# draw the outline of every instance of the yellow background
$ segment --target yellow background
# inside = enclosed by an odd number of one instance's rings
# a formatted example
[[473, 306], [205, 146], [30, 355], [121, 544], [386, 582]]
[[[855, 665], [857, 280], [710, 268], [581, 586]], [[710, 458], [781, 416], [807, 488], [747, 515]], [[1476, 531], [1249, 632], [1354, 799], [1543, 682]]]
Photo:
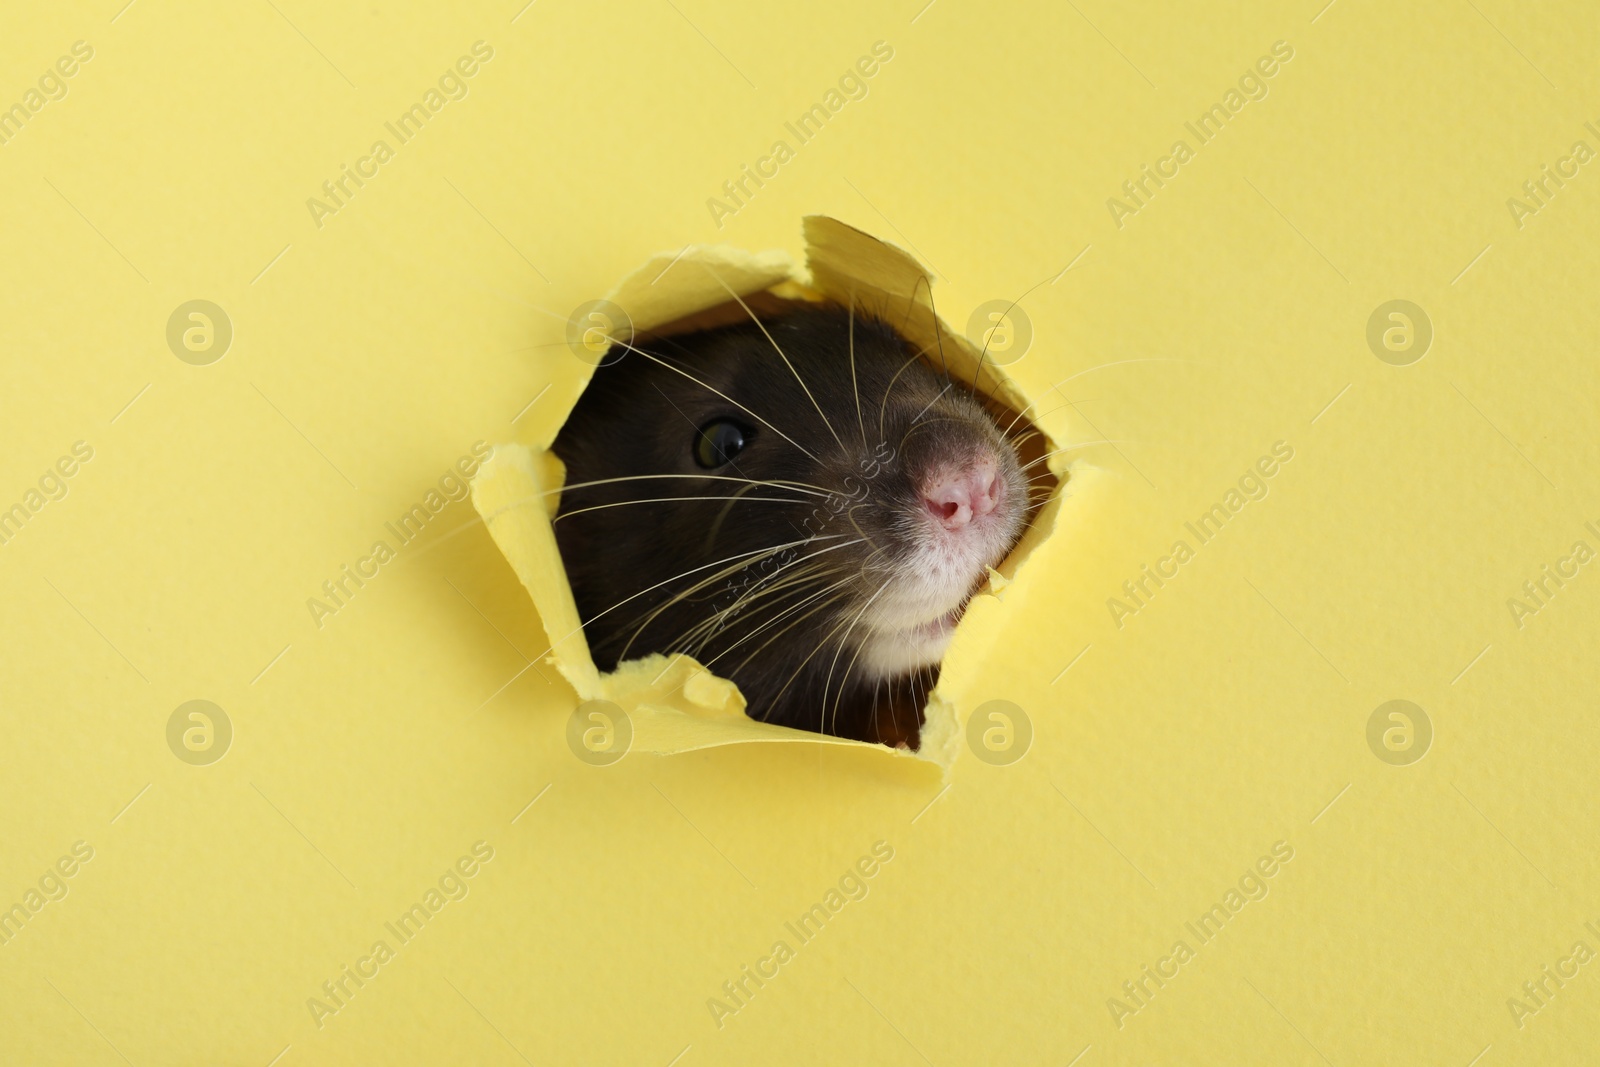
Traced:
[[[1113, 5], [731, 5], [692, 0], [378, 5], [96, 0], [8, 10], [0, 38], [0, 106], [10, 106], [78, 39], [95, 54], [0, 152], [0, 508], [16, 503], [80, 439], [95, 455], [0, 551], [4, 670], [0, 682], [0, 906], [10, 906], [80, 839], [95, 855], [0, 951], [0, 1059], [9, 1064], [645, 1063], [1538, 1064], [1590, 1062], [1600, 1027], [1600, 965], [1592, 961], [1519, 1027], [1506, 1003], [1600, 924], [1593, 781], [1600, 580], [1592, 563], [1519, 627], [1506, 602], [1600, 523], [1594, 346], [1600, 164], [1591, 163], [1520, 229], [1505, 203], [1600, 122], [1600, 15], [1583, 3]], [[715, 241], [798, 253], [806, 213], [827, 213], [915, 251], [939, 272], [938, 308], [958, 328], [981, 302], [1023, 294], [1036, 337], [1012, 373], [1034, 397], [1058, 383], [1103, 444], [1084, 454], [1112, 475], [1089, 515], [1042, 547], [1005, 599], [987, 696], [1025, 708], [1036, 736], [1021, 761], [998, 767], [963, 754], [947, 788], [913, 762], [827, 745], [749, 745], [591, 768], [565, 746], [572, 691], [524, 667], [546, 644], [525, 593], [465, 502], [453, 503], [322, 628], [305, 606], [473, 446], [525, 435], [544, 387], [578, 377], [564, 319], [655, 252]], [[1269, 486], [1120, 629], [1105, 605], [1279, 439], [1296, 451]], [[1105, 204], [1280, 39], [1295, 56], [1139, 213], [1116, 226]], [[719, 231], [705, 204], [881, 39], [895, 57]], [[320, 229], [305, 205], [479, 39], [495, 57]], [[320, 1028], [307, 1004], [479, 840], [495, 849], [469, 886]], [[720, 1030], [705, 1006], [880, 839], [895, 857]], [[1107, 1005], [1279, 840], [1295, 857], [1139, 1012], [1116, 1023]], [[1436, 335], [1419, 363], [1389, 366], [1365, 342], [1372, 310], [1399, 297], [1425, 308]], [[219, 362], [190, 366], [167, 348], [167, 318], [194, 298], [224, 307], [235, 337]], [[192, 698], [222, 706], [235, 733], [221, 761], [192, 767], [167, 748], [168, 717]], [[1393, 767], [1367, 746], [1367, 718], [1391, 698], [1422, 706], [1435, 734], [1423, 760]]]

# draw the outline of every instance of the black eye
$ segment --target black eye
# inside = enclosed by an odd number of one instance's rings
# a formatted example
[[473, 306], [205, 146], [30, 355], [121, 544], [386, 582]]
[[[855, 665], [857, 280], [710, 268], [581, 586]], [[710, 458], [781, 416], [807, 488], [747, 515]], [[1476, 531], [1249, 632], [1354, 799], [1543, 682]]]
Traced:
[[709, 470], [725, 465], [740, 453], [746, 446], [749, 434], [741, 425], [730, 420], [718, 419], [705, 424], [697, 432], [694, 444], [694, 455], [698, 466]]

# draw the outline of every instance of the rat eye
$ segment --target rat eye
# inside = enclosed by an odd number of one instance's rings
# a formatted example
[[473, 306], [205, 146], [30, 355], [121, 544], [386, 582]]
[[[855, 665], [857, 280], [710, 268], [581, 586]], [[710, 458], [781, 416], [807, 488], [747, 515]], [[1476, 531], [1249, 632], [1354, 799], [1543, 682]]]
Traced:
[[746, 446], [749, 434], [742, 426], [732, 420], [718, 419], [707, 423], [698, 430], [694, 444], [694, 457], [699, 466], [709, 470], [725, 465], [741, 452]]

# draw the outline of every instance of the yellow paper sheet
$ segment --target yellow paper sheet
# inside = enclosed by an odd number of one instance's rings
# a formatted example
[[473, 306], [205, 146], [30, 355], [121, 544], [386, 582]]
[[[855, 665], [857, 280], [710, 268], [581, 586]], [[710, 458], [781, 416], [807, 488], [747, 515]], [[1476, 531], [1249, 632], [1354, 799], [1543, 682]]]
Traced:
[[[933, 4], [341, 4], [80, 0], [8, 10], [0, 45], [0, 560], [0, 1065], [641, 1064], [1586, 1065], [1600, 1039], [1600, 844], [1594, 827], [1600, 495], [1595, 427], [1600, 269], [1600, 17], [1590, 4], [1369, 5]], [[562, 638], [563, 590], [539, 508], [496, 509], [560, 481], [539, 459], [591, 372], [567, 339], [574, 312], [608, 296], [643, 330], [724, 298], [693, 266], [704, 256], [738, 292], [833, 293], [868, 284], [970, 341], [1003, 326], [998, 368], [1072, 466], [1047, 530], [972, 608], [946, 661], [925, 759], [777, 733], [745, 720], [736, 691], [680, 659], [606, 681]]]

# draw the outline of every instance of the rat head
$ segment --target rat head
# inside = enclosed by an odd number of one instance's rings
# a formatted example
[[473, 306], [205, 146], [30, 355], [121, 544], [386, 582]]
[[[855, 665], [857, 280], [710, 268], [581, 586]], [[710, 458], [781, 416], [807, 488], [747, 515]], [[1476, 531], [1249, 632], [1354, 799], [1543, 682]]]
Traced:
[[652, 652], [684, 652], [739, 684], [755, 718], [847, 736], [905, 740], [907, 723], [889, 731], [869, 706], [891, 695], [898, 681], [929, 683], [967, 599], [1019, 537], [1028, 512], [1028, 484], [1014, 450], [979, 401], [886, 325], [832, 306], [792, 311], [771, 319], [637, 344], [598, 370], [553, 446], [568, 472], [555, 526], [593, 657], [602, 668]]

